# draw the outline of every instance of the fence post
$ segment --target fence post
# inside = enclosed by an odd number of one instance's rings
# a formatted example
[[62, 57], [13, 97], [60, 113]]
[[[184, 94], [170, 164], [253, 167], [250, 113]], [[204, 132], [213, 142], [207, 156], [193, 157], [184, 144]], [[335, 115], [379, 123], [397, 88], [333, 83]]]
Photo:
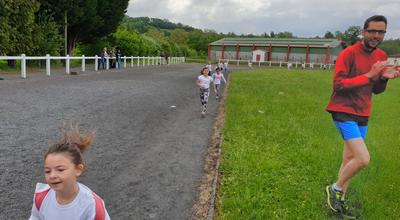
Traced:
[[150, 64], [150, 57], [148, 55], [147, 60], [147, 66], [151, 65]]
[[124, 69], [126, 69], [126, 56], [124, 56]]
[[109, 70], [110, 66], [109, 67], [110, 61], [109, 63], [110, 58], [108, 56], [106, 59], [106, 69]]
[[142, 57], [143, 61], [143, 68], [145, 65], [145, 57], [144, 56]]
[[51, 65], [50, 59], [50, 55], [48, 54], [46, 54], [46, 75], [49, 76], [50, 76], [50, 63]]
[[66, 73], [69, 74], [70, 74], [70, 58], [68, 53], [66, 56]]
[[131, 69], [133, 66], [133, 56], [131, 56]]
[[26, 58], [25, 54], [21, 54], [21, 77], [25, 79], [26, 77]]
[[85, 55], [82, 55], [82, 72], [85, 72]]
[[98, 71], [98, 55], [95, 55], [95, 71]]
[[154, 55], [152, 58], [152, 65], [154, 65]]

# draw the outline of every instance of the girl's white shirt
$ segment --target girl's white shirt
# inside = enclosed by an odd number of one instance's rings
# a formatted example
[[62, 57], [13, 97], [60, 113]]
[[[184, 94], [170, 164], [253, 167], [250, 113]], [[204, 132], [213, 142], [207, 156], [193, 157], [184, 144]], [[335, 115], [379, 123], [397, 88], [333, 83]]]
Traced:
[[198, 78], [198, 79], [200, 82], [201, 87], [205, 89], [208, 89], [210, 87], [210, 83], [213, 81], [212, 77], [208, 76], [200, 75]]
[[[29, 220], [91, 220], [95, 218], [96, 211], [95, 206], [95, 200], [92, 191], [86, 186], [78, 182], [79, 191], [77, 195], [73, 201], [67, 204], [63, 205], [59, 204], [56, 199], [56, 194], [54, 190], [50, 189], [46, 196], [43, 200], [39, 210], [38, 210], [34, 200], [31, 213]], [[37, 183], [35, 193], [42, 192], [50, 188], [49, 184]], [[106, 209], [104, 208], [105, 215], [105, 220], [110, 220], [109, 216]], [[104, 202], [102, 201], [104, 206], [105, 208]]]

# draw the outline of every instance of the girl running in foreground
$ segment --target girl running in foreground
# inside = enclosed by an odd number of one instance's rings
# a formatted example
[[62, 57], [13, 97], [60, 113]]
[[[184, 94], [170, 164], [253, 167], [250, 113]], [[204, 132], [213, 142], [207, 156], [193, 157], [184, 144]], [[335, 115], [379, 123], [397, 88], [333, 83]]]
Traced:
[[[207, 67], [203, 67], [201, 71], [201, 75], [198, 78], [196, 82], [197, 85], [200, 89], [200, 98], [202, 106], [202, 110], [201, 113], [202, 117], [204, 117], [207, 109], [208, 100], [210, 84], [213, 82], [213, 78], [207, 74], [209, 74], [209, 70]], [[214, 92], [216, 92], [216, 91], [214, 87]]]
[[95, 138], [95, 132], [81, 134], [77, 126], [73, 127], [69, 131], [62, 129], [63, 136], [62, 140], [50, 147], [44, 157], [44, 167], [46, 184], [38, 183], [36, 187], [30, 219], [31, 220], [41, 220], [45, 219], [64, 220], [80, 219], [89, 220], [109, 220], [110, 218], [105, 208], [103, 200], [83, 184], [77, 182], [77, 178], [83, 173], [84, 169], [82, 154], [88, 148]]

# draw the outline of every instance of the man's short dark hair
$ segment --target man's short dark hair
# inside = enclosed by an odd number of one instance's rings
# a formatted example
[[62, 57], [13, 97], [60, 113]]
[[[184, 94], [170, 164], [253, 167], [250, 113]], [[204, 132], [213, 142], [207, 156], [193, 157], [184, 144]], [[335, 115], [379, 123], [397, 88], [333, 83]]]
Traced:
[[364, 25], [364, 29], [367, 29], [369, 25], [369, 23], [373, 21], [376, 22], [384, 22], [386, 27], [387, 25], [387, 20], [385, 16], [381, 15], [375, 15], [370, 17], [365, 21]]

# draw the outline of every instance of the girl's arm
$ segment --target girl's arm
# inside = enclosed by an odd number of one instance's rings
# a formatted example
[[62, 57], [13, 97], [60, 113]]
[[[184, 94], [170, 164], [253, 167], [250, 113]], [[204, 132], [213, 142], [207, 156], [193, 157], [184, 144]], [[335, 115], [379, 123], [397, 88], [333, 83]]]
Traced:
[[222, 73], [222, 78], [225, 84], [227, 83], [225, 78], [223, 74]]
[[38, 209], [36, 207], [35, 202], [33, 202], [31, 213], [31, 215], [29, 219], [30, 220], [40, 220], [40, 215]]
[[198, 80], [197, 79], [196, 84], [199, 88], [202, 88], [201, 83], [201, 82], [202, 81]]

